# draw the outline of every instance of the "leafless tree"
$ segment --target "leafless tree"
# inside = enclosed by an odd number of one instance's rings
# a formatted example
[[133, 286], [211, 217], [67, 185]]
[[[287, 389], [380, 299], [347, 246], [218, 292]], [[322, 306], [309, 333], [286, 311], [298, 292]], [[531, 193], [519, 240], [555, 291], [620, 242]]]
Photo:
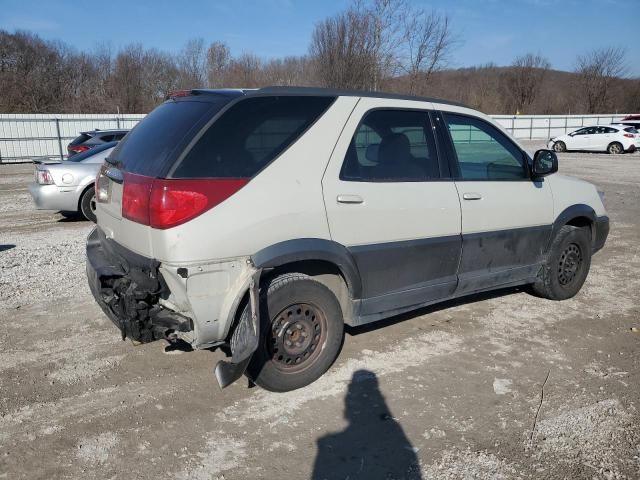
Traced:
[[541, 86], [546, 74], [550, 68], [550, 64], [548, 60], [540, 55], [529, 53], [515, 59], [510, 68], [505, 71], [504, 78], [506, 89], [509, 95], [512, 111], [517, 114], [525, 112], [533, 103], [540, 90]]
[[627, 69], [625, 63], [626, 49], [619, 47], [608, 47], [610, 48], [596, 49], [578, 57], [575, 71], [578, 75], [578, 87], [585, 100], [587, 113], [599, 113], [609, 106], [608, 103], [611, 96], [611, 84], [617, 77], [621, 77], [626, 73]]
[[318, 78], [322, 85], [337, 88], [354, 88], [367, 89], [374, 88], [375, 71], [377, 67], [376, 62], [376, 48], [374, 34], [374, 27], [371, 16], [356, 7], [351, 7], [346, 11], [324, 20], [317, 24], [313, 32], [310, 53], [313, 60]]
[[261, 59], [254, 54], [248, 53], [244, 53], [236, 58], [232, 59], [229, 65], [227, 76], [228, 84], [236, 87], [249, 88], [256, 88], [263, 85], [263, 63]]
[[409, 77], [409, 93], [421, 93], [429, 81], [434, 71], [440, 70], [445, 64], [456, 42], [455, 38], [451, 30], [451, 22], [449, 17], [434, 10], [429, 12], [421, 10], [410, 12], [404, 19], [404, 33], [403, 38], [406, 60], [402, 63], [403, 69]]
[[229, 47], [224, 42], [212, 42], [207, 51], [208, 86], [211, 88], [219, 88], [225, 86], [225, 76], [228, 70], [231, 59], [231, 55]]
[[317, 24], [313, 34], [310, 54], [316, 63], [319, 78], [323, 84], [338, 87], [365, 88], [375, 90], [388, 87], [391, 79], [401, 73], [408, 75], [408, 90], [412, 93], [423, 90], [433, 72], [443, 67], [455, 44], [450, 18], [435, 11], [428, 12], [412, 7], [404, 0], [356, 0], [348, 10]]
[[201, 88], [206, 85], [207, 75], [207, 51], [205, 48], [205, 41], [201, 38], [196, 38], [188, 41], [184, 48], [179, 54], [177, 58], [177, 64], [180, 74], [179, 84], [181, 88]]

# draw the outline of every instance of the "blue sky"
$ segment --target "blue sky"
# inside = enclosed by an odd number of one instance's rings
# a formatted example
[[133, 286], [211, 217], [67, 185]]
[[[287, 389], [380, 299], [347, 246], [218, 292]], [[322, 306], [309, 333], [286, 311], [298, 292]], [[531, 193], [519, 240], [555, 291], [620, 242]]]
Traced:
[[[207, 41], [222, 40], [230, 46], [232, 53], [253, 52], [263, 57], [306, 54], [314, 23], [348, 6], [349, 0], [181, 0], [108, 0], [101, 2], [61, 0], [0, 0], [0, 28], [9, 30], [24, 29], [33, 31], [45, 38], [61, 40], [79, 49], [90, 49], [101, 43], [109, 43], [115, 48], [134, 42], [177, 53], [189, 38], [202, 37]], [[515, 56], [529, 52], [540, 53], [548, 58], [555, 69], [572, 70], [577, 55], [595, 47], [608, 46], [625, 46], [625, 39], [637, 40], [640, 29], [640, 0], [442, 0], [426, 1], [412, 0], [413, 5], [429, 9], [434, 8], [450, 15], [460, 43], [452, 56], [451, 67], [462, 67], [493, 62], [499, 65], [509, 64]], [[626, 52], [630, 76], [640, 76], [640, 49], [637, 44]]]

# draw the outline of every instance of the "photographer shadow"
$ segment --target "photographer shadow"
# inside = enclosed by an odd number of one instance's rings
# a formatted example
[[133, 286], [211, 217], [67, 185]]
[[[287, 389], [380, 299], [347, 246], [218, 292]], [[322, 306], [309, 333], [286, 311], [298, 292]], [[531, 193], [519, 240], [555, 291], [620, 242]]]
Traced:
[[349, 423], [345, 430], [324, 436], [318, 440], [318, 451], [311, 480], [356, 479], [406, 479], [417, 480], [422, 479], [416, 453], [399, 423], [395, 420], [379, 389], [377, 377], [372, 371], [360, 370], [353, 374], [345, 400], [344, 416]]

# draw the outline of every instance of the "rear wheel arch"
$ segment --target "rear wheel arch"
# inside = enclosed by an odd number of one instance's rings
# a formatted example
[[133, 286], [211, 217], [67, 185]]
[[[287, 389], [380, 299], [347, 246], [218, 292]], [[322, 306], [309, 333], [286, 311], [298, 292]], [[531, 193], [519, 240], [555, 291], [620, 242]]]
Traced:
[[[353, 318], [353, 300], [360, 298], [362, 286], [360, 276], [355, 263], [351, 255], [344, 246], [330, 240], [309, 238], [293, 240], [278, 243], [261, 250], [250, 258], [255, 268], [262, 270], [261, 277], [261, 283], [285, 274], [296, 273], [307, 275], [327, 287], [336, 297], [341, 307], [345, 324]], [[249, 285], [248, 280], [231, 307], [229, 318], [230, 322], [226, 332], [226, 340], [230, 339], [244, 309], [249, 300]]]
[[[273, 245], [261, 250], [251, 257], [256, 268], [266, 269], [278, 269], [282, 271], [305, 273], [314, 277], [314, 271], [319, 270], [323, 274], [338, 273], [344, 281], [352, 299], [361, 299], [362, 287], [361, 278], [354, 259], [347, 249], [342, 245], [331, 240], [311, 238], [284, 241]], [[303, 268], [307, 271], [291, 270], [294, 268]]]

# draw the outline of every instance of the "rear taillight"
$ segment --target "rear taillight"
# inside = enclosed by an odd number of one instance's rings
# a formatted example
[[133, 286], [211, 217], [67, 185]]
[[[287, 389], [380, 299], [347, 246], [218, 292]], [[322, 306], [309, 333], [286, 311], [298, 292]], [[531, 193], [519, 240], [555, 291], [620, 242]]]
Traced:
[[86, 151], [90, 149], [91, 148], [85, 145], [75, 145], [73, 146], [68, 146], [68, 152], [70, 153], [74, 152], [75, 153], [81, 153]]
[[125, 173], [124, 180], [122, 203], [122, 215], [127, 219], [159, 229], [167, 229], [181, 224], [198, 216], [219, 204], [231, 196], [248, 183], [248, 179], [203, 179], [193, 180], [171, 179], [159, 179], [133, 174]]
[[36, 180], [38, 184], [43, 185], [50, 185], [55, 183], [51, 174], [48, 170], [36, 170]]
[[103, 164], [98, 173], [95, 183], [96, 201], [99, 203], [109, 203], [110, 199], [111, 189], [111, 183], [109, 179], [106, 175], [106, 172], [108, 168], [108, 164]]
[[635, 138], [635, 135], [634, 134], [626, 133], [625, 132], [624, 137], [631, 138]]

